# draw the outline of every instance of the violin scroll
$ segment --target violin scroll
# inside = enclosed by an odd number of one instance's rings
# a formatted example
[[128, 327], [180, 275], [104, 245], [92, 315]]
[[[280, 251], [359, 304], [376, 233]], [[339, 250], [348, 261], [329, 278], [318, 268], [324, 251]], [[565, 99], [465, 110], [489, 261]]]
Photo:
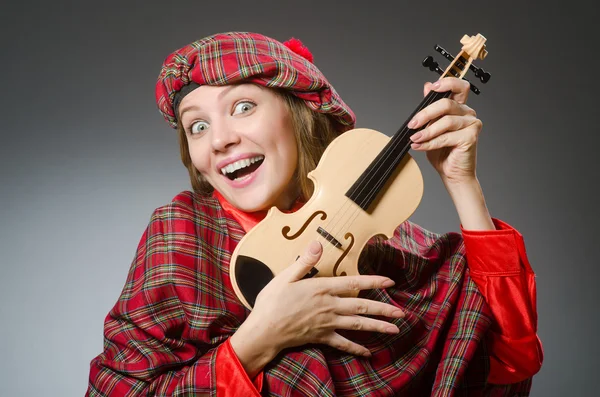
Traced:
[[[485, 44], [486, 40], [483, 35], [479, 34], [475, 36], [464, 35], [460, 42], [463, 46], [461, 52], [455, 57], [439, 45], [435, 45], [434, 49], [451, 62], [444, 72], [439, 68], [439, 64], [435, 62], [432, 56], [428, 56], [423, 60], [422, 65], [439, 74], [443, 77], [451, 76], [468, 80], [464, 77], [468, 69], [471, 70], [478, 79], [485, 85], [490, 79], [492, 74], [476, 66], [472, 62], [476, 59], [483, 59], [487, 56], [488, 52]], [[481, 92], [474, 84], [470, 83], [471, 89], [477, 95]]]

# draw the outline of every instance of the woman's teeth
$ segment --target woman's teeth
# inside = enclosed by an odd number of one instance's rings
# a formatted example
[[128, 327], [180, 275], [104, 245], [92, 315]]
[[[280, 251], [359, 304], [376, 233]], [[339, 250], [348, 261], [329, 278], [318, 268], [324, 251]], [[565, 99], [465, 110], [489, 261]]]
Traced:
[[264, 159], [264, 156], [260, 155], [252, 158], [245, 159], [239, 160], [224, 167], [220, 170], [223, 175], [229, 177], [227, 178], [234, 180], [241, 179], [245, 176], [239, 177], [234, 177], [232, 174], [247, 167], [249, 167], [253, 164]]

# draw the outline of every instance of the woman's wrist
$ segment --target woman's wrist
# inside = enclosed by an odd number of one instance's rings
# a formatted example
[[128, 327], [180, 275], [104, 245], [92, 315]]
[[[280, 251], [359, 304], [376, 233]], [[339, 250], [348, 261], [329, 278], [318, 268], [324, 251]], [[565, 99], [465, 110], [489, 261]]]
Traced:
[[456, 208], [462, 227], [467, 230], [496, 230], [487, 207], [481, 186], [476, 176], [471, 179], [458, 182], [443, 181], [446, 188]]
[[273, 360], [278, 353], [283, 349], [279, 347], [277, 340], [271, 337], [266, 333], [264, 328], [253, 319], [251, 314], [230, 338], [230, 344], [249, 377], [253, 379], [269, 362]]

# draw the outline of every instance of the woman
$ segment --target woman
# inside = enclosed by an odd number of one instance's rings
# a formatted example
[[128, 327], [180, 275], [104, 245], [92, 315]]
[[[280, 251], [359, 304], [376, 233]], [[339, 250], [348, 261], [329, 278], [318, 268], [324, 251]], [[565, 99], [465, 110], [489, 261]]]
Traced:
[[[354, 127], [354, 114], [312, 62], [312, 55], [298, 40], [282, 43], [259, 34], [237, 32], [213, 35], [185, 46], [165, 59], [156, 87], [157, 105], [171, 126], [178, 129], [182, 160], [189, 172], [194, 192], [181, 192], [170, 204], [156, 209], [141, 240], [121, 297], [105, 321], [105, 351], [92, 361], [88, 396], [186, 395], [371, 396], [528, 395], [532, 377], [539, 369], [543, 357], [536, 331], [535, 279], [525, 253], [522, 236], [508, 224], [489, 216], [475, 172], [476, 141], [482, 124], [467, 105], [468, 83], [451, 77], [425, 86], [425, 90], [452, 91], [450, 99], [438, 101], [416, 114], [409, 126], [414, 128], [433, 123], [413, 137], [413, 150], [426, 151], [458, 210], [462, 233], [433, 234], [408, 221], [399, 226], [391, 240], [373, 240], [360, 258], [360, 276], [301, 279], [319, 260], [323, 248], [317, 241], [263, 289], [250, 313], [235, 296], [229, 276], [229, 259], [241, 237], [265, 216], [271, 206], [293, 213], [311, 196], [312, 186], [305, 175], [315, 167], [325, 148], [337, 135]], [[362, 292], [355, 298], [343, 295], [356, 289]]]

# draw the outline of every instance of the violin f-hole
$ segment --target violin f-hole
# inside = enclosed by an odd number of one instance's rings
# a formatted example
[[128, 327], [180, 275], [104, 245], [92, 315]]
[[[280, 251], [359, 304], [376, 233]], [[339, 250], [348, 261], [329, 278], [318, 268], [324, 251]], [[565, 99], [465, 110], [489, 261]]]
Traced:
[[338, 275], [337, 272], [340, 265], [343, 260], [347, 255], [350, 251], [353, 246], [355, 241], [352, 233], [348, 232], [344, 237], [346, 240], [351, 239], [351, 241], [342, 254], [338, 259], [333, 269], [333, 276], [346, 276], [347, 274], [346, 272], [342, 272], [342, 273]]
[[319, 215], [321, 215], [321, 220], [325, 220], [327, 218], [327, 214], [324, 211], [321, 210], [314, 212], [306, 221], [302, 226], [299, 231], [298, 231], [294, 234], [290, 236], [289, 234], [291, 230], [290, 226], [286, 226], [282, 228], [282, 236], [288, 240], [292, 240], [296, 238], [304, 232], [313, 219]]

